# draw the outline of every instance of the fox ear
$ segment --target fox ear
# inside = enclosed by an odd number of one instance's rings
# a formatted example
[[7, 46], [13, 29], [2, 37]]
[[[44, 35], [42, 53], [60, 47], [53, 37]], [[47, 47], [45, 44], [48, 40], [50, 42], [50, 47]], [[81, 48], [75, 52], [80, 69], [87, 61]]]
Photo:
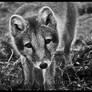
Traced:
[[41, 18], [42, 23], [45, 23], [43, 24], [48, 25], [49, 23], [53, 24], [56, 23], [54, 14], [53, 10], [49, 7], [48, 6], [44, 6], [40, 9], [39, 14]]
[[13, 15], [10, 17], [9, 24], [9, 29], [12, 34], [12, 35], [16, 35], [21, 32], [24, 31], [26, 26], [24, 25], [26, 24], [25, 20], [22, 16], [18, 15]]

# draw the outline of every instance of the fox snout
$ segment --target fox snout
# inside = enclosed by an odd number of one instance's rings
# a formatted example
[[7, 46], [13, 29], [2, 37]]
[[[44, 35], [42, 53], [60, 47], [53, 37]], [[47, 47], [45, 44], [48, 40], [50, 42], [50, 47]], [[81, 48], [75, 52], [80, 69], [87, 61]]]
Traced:
[[48, 60], [45, 60], [34, 63], [34, 67], [38, 68], [39, 69], [46, 69], [51, 65], [51, 61], [47, 59]]

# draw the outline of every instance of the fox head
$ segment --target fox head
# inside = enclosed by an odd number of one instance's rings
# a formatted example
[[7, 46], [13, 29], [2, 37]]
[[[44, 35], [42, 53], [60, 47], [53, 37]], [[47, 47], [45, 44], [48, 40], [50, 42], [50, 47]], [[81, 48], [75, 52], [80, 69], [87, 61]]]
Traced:
[[58, 45], [58, 35], [56, 25], [57, 27], [57, 23], [56, 23], [53, 11], [47, 6], [42, 7], [40, 10], [39, 10], [37, 14], [32, 15], [29, 17], [24, 18], [23, 16], [16, 14], [12, 15], [10, 18], [9, 23], [9, 27], [10, 33], [14, 40], [14, 43], [18, 51], [29, 60], [32, 62], [35, 67], [41, 68], [43, 69], [44, 67], [48, 67], [52, 60], [52, 57], [55, 52]]

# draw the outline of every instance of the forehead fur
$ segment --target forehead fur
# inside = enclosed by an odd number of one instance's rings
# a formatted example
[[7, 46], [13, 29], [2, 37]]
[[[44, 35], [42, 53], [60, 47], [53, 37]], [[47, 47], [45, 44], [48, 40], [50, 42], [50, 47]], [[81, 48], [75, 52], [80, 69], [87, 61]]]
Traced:
[[38, 20], [38, 17], [36, 16], [31, 17], [27, 18], [30, 28], [35, 30], [39, 28], [37, 27], [40, 27], [41, 24], [40, 23]]
[[42, 33], [57, 33], [57, 30], [49, 26], [46, 26], [42, 24], [38, 17], [39, 16], [34, 16], [27, 18], [27, 19], [29, 27], [29, 30], [32, 34], [32, 32], [36, 34], [37, 33], [41, 32]]

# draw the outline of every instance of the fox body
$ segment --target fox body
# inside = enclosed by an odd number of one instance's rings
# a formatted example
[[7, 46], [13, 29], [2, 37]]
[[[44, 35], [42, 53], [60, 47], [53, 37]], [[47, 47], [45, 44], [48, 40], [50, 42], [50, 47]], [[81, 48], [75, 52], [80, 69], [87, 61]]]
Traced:
[[[69, 53], [71, 45], [74, 39], [75, 34], [76, 18], [76, 10], [74, 4], [69, 2], [57, 2], [57, 4], [53, 2], [49, 2], [51, 3], [32, 4], [27, 4], [23, 5], [17, 9], [14, 13], [10, 18], [9, 23], [9, 27], [12, 43], [12, 44], [14, 48], [20, 56], [24, 57], [32, 63], [34, 67], [36, 67], [40, 69], [42, 68], [44, 73], [43, 74], [44, 77], [46, 77], [45, 74], [46, 70], [43, 69], [44, 67], [47, 68], [51, 65], [52, 62], [55, 62], [52, 60], [54, 54], [59, 51], [62, 50], [62, 45], [64, 42], [64, 50], [66, 58], [69, 56]], [[67, 58], [65, 63], [68, 64], [69, 62]], [[23, 60], [22, 58], [22, 62], [23, 64]]]

